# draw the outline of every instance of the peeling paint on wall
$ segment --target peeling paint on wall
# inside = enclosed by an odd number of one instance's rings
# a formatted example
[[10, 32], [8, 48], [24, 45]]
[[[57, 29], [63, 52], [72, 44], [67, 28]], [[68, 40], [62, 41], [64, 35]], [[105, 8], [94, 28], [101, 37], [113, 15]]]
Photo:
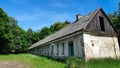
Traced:
[[118, 56], [120, 52], [119, 53], [118, 45], [118, 41], [116, 37], [102, 36], [97, 36], [86, 34], [84, 34], [84, 40], [88, 40], [89, 41], [85, 41], [84, 46], [85, 44], [85, 51], [86, 55], [85, 53], [86, 57], [87, 58], [89, 59], [90, 58], [98, 58], [107, 57], [116, 58], [117, 54]]

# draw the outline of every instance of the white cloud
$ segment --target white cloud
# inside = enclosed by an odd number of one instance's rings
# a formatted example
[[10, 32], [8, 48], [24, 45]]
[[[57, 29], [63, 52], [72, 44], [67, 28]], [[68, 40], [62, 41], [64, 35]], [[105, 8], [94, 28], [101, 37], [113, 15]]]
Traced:
[[62, 8], [66, 8], [67, 6], [68, 5], [60, 2], [57, 2], [53, 4], [52, 7]]

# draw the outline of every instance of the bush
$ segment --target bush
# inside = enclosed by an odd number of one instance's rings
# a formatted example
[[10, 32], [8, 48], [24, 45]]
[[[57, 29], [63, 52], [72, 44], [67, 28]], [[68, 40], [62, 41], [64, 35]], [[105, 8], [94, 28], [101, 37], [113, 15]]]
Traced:
[[67, 64], [66, 68], [84, 68], [85, 66], [85, 61], [76, 57], [72, 57], [67, 60]]

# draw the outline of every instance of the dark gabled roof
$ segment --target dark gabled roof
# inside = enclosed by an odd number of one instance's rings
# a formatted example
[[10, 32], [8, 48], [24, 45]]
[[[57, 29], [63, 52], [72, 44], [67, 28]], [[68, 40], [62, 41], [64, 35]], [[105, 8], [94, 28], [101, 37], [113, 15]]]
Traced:
[[101, 8], [98, 8], [98, 9], [92, 12], [87, 15], [82, 17], [77, 21], [73, 22], [75, 23], [70, 24], [67, 26], [63, 28], [55, 33], [50, 35], [47, 37], [32, 45], [29, 49], [31, 49], [38, 46], [49, 42], [59, 38], [73, 33], [80, 30], [84, 30], [88, 24], [93, 18], [96, 14]]

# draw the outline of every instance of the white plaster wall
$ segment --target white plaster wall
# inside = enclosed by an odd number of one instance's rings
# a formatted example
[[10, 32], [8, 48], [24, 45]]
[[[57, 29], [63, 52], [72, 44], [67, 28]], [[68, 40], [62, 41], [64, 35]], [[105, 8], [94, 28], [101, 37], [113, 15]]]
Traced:
[[88, 34], [83, 34], [84, 38], [84, 42], [85, 54], [85, 58], [89, 58], [87, 59], [92, 58], [97, 58], [106, 57], [110, 57], [115, 58], [118, 54], [119, 56], [119, 47], [117, 37], [113, 37], [103, 36], [96, 36]]
[[84, 47], [85, 54], [85, 58], [93, 57], [92, 56], [92, 49], [91, 51], [92, 48], [90, 35], [88, 34], [83, 34]]
[[118, 42], [118, 38], [117, 37], [113, 37], [113, 40], [115, 44], [115, 51], [118, 58], [120, 57], [120, 50]]

